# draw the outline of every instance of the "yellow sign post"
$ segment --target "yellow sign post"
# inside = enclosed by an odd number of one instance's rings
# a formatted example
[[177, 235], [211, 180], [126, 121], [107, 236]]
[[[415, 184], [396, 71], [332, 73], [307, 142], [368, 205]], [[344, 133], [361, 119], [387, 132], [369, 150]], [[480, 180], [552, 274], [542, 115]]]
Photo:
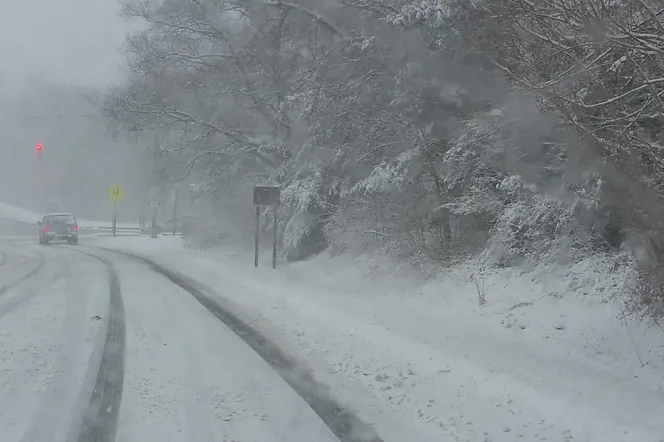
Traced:
[[108, 194], [109, 198], [113, 204], [114, 209], [113, 218], [112, 229], [113, 233], [113, 237], [116, 237], [117, 215], [117, 207], [123, 197], [123, 189], [119, 186], [112, 186], [108, 188]]
[[123, 197], [123, 189], [119, 186], [112, 186], [108, 188], [108, 196], [112, 203], [116, 205], [119, 204]]

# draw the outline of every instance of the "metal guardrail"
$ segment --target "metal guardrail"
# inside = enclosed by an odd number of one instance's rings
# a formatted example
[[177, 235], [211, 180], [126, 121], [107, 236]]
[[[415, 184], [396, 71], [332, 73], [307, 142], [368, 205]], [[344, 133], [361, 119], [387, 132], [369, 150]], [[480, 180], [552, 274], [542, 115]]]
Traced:
[[[79, 228], [89, 230], [108, 231], [112, 231], [112, 226], [106, 226], [86, 225], [81, 225]], [[142, 232], [144, 229], [137, 227], [130, 227], [116, 226], [116, 231]]]

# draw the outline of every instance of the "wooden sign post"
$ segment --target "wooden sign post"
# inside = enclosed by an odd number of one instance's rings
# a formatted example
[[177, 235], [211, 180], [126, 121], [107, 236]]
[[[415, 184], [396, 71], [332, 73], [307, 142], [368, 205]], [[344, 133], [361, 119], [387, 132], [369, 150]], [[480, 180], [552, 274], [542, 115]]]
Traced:
[[277, 220], [278, 208], [280, 204], [280, 188], [276, 186], [254, 186], [253, 199], [253, 203], [255, 206], [255, 253], [254, 266], [258, 268], [259, 245], [260, 211], [261, 206], [273, 207], [274, 216], [273, 223], [273, 239], [272, 268], [276, 269], [277, 249]]

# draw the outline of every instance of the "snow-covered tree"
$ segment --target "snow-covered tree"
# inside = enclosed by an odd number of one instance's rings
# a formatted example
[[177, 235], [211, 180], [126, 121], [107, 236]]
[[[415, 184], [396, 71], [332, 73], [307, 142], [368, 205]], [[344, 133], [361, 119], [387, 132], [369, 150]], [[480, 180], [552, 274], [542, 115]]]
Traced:
[[[659, 232], [656, 198], [638, 196], [658, 193], [664, 170], [660, 170], [662, 96], [662, 12], [654, 0], [539, 0], [457, 0], [267, 1], [202, 0], [190, 1], [126, 1], [125, 13], [145, 20], [148, 27], [128, 40], [128, 65], [134, 74], [129, 84], [110, 93], [104, 105], [108, 117], [123, 131], [161, 140], [151, 147], [154, 154], [169, 162], [173, 179], [195, 173], [212, 199], [247, 198], [252, 184], [275, 182], [283, 188], [281, 236], [287, 257], [299, 260], [325, 247], [382, 247], [403, 257], [448, 260], [474, 253], [496, 265], [510, 265], [524, 260], [539, 261], [565, 252], [573, 258], [619, 247], [626, 228]], [[650, 236], [653, 249], [664, 250], [655, 234]]]

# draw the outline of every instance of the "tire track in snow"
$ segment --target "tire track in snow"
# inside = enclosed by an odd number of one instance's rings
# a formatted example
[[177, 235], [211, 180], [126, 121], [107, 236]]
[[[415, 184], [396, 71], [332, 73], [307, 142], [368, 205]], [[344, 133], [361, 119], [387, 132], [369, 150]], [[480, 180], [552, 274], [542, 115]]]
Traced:
[[279, 374], [290, 387], [306, 401], [311, 408], [330, 429], [340, 442], [382, 442], [382, 440], [370, 426], [360, 420], [355, 414], [338, 403], [331, 397], [326, 386], [316, 381], [311, 373], [281, 351], [278, 346], [222, 306], [219, 302], [206, 293], [213, 293], [209, 288], [186, 276], [166, 268], [146, 258], [131, 253], [119, 251], [102, 247], [98, 248], [130, 257], [141, 262], [167, 278], [190, 294], [228, 327], [248, 345]]
[[125, 316], [119, 277], [116, 269], [109, 261], [90, 253], [80, 252], [99, 260], [107, 266], [109, 277], [110, 298], [109, 302], [107, 331], [94, 387], [87, 408], [83, 416], [80, 431], [77, 438], [77, 442], [114, 442], [117, 429], [118, 419], [123, 390], [124, 376], [125, 344]]
[[6, 285], [0, 286], [0, 296], [8, 290], [16, 286], [30, 278], [38, 274], [43, 268], [45, 263], [45, 259], [43, 253], [36, 253], [38, 260], [38, 264], [33, 268], [29, 271], [17, 279]]
[[[215, 441], [215, 435], [209, 425], [215, 421], [213, 415], [214, 406], [211, 400], [212, 391], [210, 385], [206, 383], [206, 370], [202, 369], [200, 361], [206, 359], [200, 353], [206, 351], [199, 345], [202, 340], [190, 331], [183, 331], [173, 343], [181, 348], [183, 357], [174, 364], [180, 372], [180, 376], [184, 379], [189, 379], [188, 385], [182, 397], [182, 417], [187, 429], [187, 435], [190, 441]], [[178, 307], [183, 304], [177, 305], [173, 296], [164, 296], [162, 302], [163, 307], [173, 318], [172, 326], [177, 329], [186, 330], [190, 325], [181, 316], [181, 311]], [[163, 278], [165, 284], [173, 283], [161, 274], [156, 274]], [[226, 433], [222, 440], [232, 440]], [[178, 289], [178, 295], [183, 292]]]
[[[71, 394], [70, 386], [75, 384], [75, 366], [82, 348], [81, 335], [82, 324], [86, 319], [86, 308], [89, 300], [87, 293], [82, 303], [80, 298], [73, 293], [68, 293], [66, 303], [66, 318], [62, 330], [63, 335], [62, 348], [57, 359], [55, 373], [48, 383], [48, 387], [33, 416], [32, 422], [20, 442], [40, 442], [48, 440], [60, 441], [59, 432], [60, 422], [67, 418], [63, 414], [71, 411], [58, 406], [62, 402], [66, 402], [67, 395]], [[37, 295], [41, 292], [32, 286], [23, 296], [18, 296], [7, 306], [0, 310], [0, 317]], [[59, 290], [67, 290], [66, 280], [57, 278], [62, 273], [75, 277], [69, 266], [60, 264], [63, 272], [57, 272], [55, 281], [63, 281], [63, 285]], [[60, 294], [56, 288], [55, 293]]]
[[[0, 319], [41, 293], [35, 286], [28, 286], [13, 298], [3, 303], [0, 307]], [[41, 253], [36, 253], [40, 260], [40, 264], [33, 270], [16, 281], [7, 286], [0, 288], [0, 294], [16, 286], [30, 278], [35, 276], [42, 271], [45, 264], [45, 256]], [[55, 281], [59, 281], [56, 277]]]
[[3, 303], [0, 307], [0, 319], [20, 306], [26, 302], [37, 296], [40, 292], [33, 286], [27, 287], [14, 297], [7, 301]]

